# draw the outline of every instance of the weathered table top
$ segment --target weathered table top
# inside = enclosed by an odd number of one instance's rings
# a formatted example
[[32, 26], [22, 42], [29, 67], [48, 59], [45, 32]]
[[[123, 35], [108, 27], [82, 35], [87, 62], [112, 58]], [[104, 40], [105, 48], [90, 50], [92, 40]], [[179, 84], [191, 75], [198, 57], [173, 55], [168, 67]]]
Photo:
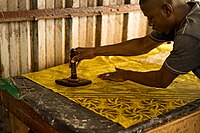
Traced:
[[[2, 100], [6, 107], [19, 118], [26, 124], [30, 127], [37, 131], [48, 132], [78, 132], [82, 133], [86, 132], [88, 133], [92, 132], [103, 133], [132, 132], [140, 132], [147, 131], [160, 125], [181, 117], [191, 113], [199, 109], [200, 107], [200, 99], [194, 101], [186, 105], [173, 110], [146, 121], [137, 124], [130, 127], [126, 129], [119, 124], [105, 118], [99, 115], [64, 97], [59, 94], [52, 91], [26, 78], [21, 76], [10, 78], [12, 84], [19, 90], [20, 94], [19, 100], [9, 96], [4, 90], [2, 96]], [[31, 120], [36, 122], [34, 123], [40, 123], [34, 125], [33, 123], [29, 122]], [[28, 115], [30, 117], [24, 117]], [[40, 125], [40, 127], [37, 126]]]

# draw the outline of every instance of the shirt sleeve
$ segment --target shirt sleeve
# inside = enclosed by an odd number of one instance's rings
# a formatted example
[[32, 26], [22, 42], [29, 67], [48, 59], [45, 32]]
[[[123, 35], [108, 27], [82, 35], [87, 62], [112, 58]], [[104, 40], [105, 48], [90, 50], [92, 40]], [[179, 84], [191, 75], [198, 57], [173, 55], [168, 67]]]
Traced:
[[151, 40], [152, 38], [153, 40], [161, 42], [166, 41], [173, 41], [174, 39], [175, 31], [172, 31], [167, 34], [161, 34], [155, 31], [154, 31], [150, 33]]
[[194, 70], [200, 66], [200, 41], [197, 39], [190, 36], [184, 35], [180, 35], [175, 38], [174, 43], [173, 49], [170, 54], [167, 58], [164, 64], [168, 69], [177, 74], [184, 74]]

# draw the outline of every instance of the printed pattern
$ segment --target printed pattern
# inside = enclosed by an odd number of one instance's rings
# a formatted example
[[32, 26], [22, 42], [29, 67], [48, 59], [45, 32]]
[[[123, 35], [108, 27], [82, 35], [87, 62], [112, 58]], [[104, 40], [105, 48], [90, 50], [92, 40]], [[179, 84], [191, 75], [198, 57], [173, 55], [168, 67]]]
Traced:
[[61, 78], [66, 78], [70, 77], [70, 70], [67, 64], [62, 65], [48, 69], [37, 72], [31, 73], [24, 75], [26, 77], [62, 95], [88, 109], [115, 122], [116, 122], [127, 128], [133, 125], [155, 117], [161, 114], [163, 114], [179, 107], [183, 106], [188, 103], [200, 98], [200, 84], [199, 79], [195, 77], [191, 72], [186, 75], [182, 75], [177, 78], [168, 88], [164, 89], [144, 86], [130, 81], [121, 82], [117, 82], [100, 80], [97, 75], [102, 73], [114, 71], [116, 66], [123, 69], [138, 71], [143, 71], [156, 70], [160, 68], [164, 60], [169, 53], [170, 49], [168, 45], [164, 45], [152, 51], [148, 54], [140, 56], [132, 57], [96, 57], [95, 59], [82, 61], [78, 68], [78, 77], [87, 79], [92, 80], [93, 83], [87, 86], [77, 87], [65, 87], [55, 84], [55, 80]]

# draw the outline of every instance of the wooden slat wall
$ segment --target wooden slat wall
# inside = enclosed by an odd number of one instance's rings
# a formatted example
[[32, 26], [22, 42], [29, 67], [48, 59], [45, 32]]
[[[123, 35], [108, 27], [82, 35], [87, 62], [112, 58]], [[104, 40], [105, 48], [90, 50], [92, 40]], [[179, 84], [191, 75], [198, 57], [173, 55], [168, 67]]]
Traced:
[[[26, 21], [28, 22], [20, 22], [19, 25], [20, 30], [19, 43], [20, 48], [19, 50], [20, 52], [18, 53], [21, 53], [20, 58], [20, 64], [19, 62], [20, 69], [20, 73], [18, 74], [23, 73], [27, 73], [31, 71], [31, 50], [30, 33], [30, 22]], [[18, 7], [19, 7], [19, 10], [28, 10], [30, 9], [30, 5], [29, 1], [25, 0], [20, 0]]]
[[[54, 62], [55, 64], [53, 65], [59, 65], [64, 63], [65, 57], [65, 20], [64, 18], [62, 19], [56, 19], [55, 21], [55, 25], [54, 29], [55, 33], [54, 38], [55, 44], [54, 53], [55, 59], [54, 57]], [[65, 8], [65, 0], [55, 0], [55, 8]]]
[[[81, 17], [74, 17], [66, 19], [47, 19], [45, 20], [18, 22], [0, 23], [0, 71], [1, 77], [9, 77], [40, 70], [65, 63], [67, 62], [68, 55], [71, 48], [74, 48], [79, 46], [84, 47], [95, 47], [117, 43], [137, 37], [146, 35], [146, 30], [147, 24], [146, 19], [140, 11], [133, 12], [124, 14], [111, 14], [113, 15], [104, 14], [99, 16]], [[0, 11], [13, 11], [24, 10], [43, 9], [60, 8], [83, 7], [91, 7], [109, 5], [139, 4], [138, 3], [139, 0], [36, 0], [0, 0], [1, 4], [0, 7]]]
[[[10, 72], [9, 67], [10, 69], [9, 65], [10, 66], [9, 64], [10, 58], [9, 54], [10, 56], [9, 49], [9, 42], [8, 35], [9, 37], [8, 32], [9, 34], [8, 28], [9, 24], [7, 23], [0, 23], [0, 47], [1, 59], [0, 57], [1, 62], [0, 66], [1, 70], [1, 75], [2, 77], [6, 77], [10, 76]], [[0, 6], [1, 11], [6, 11], [8, 10], [7, 6], [7, 2], [6, 0], [2, 0]]]

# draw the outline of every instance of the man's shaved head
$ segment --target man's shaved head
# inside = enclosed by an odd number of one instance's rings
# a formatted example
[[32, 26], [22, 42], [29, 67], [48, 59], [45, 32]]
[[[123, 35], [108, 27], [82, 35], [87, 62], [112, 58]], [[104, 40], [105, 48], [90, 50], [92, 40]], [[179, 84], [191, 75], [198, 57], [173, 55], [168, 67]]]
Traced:
[[145, 3], [149, 1], [150, 0], [140, 0], [139, 3], [140, 5], [144, 5]]
[[186, 0], [140, 0], [139, 3], [142, 11], [147, 18], [150, 26], [152, 26], [153, 29], [158, 31], [162, 33], [169, 33], [170, 31], [171, 30], [178, 26], [189, 10], [189, 8], [187, 4], [186, 5]]
[[172, 4], [172, 3], [181, 4], [186, 3], [186, 0], [155, 0], [157, 1], [153, 0], [140, 0], [139, 2], [140, 6], [145, 4], [149, 2], [156, 2], [153, 4], [159, 3], [157, 2], [161, 3], [165, 3]]
[[[166, 3], [171, 4], [173, 0], [140, 0], [139, 3], [141, 5], [143, 5], [149, 2], [153, 2], [153, 4], [162, 3]], [[186, 0], [182, 0], [180, 1], [184, 1]]]

